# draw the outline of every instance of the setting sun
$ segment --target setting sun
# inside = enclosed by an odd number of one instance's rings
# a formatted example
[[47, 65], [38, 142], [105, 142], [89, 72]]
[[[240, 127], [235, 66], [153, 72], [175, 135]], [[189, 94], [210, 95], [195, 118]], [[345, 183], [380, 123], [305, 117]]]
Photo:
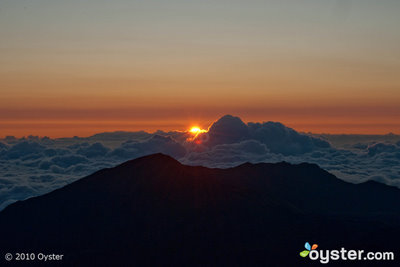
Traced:
[[209, 130], [201, 129], [200, 127], [196, 126], [192, 126], [188, 132], [193, 136], [188, 138], [187, 137], [187, 141], [194, 142], [196, 144], [201, 144], [203, 141], [201, 137], [203, 136], [202, 133], [205, 133]]
[[206, 132], [206, 130], [202, 129], [198, 128], [200, 127], [194, 126], [188, 131], [191, 133], [195, 135], [199, 134], [200, 133]]

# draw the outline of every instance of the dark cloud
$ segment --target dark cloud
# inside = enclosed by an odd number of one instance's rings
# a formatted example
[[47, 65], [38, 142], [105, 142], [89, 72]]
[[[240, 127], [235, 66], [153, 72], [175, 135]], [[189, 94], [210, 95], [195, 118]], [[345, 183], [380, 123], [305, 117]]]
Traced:
[[238, 143], [216, 145], [211, 148], [207, 150], [199, 151], [193, 151], [189, 152], [186, 156], [180, 159], [180, 161], [186, 164], [191, 165], [199, 165], [211, 167], [231, 167], [246, 162], [260, 162], [264, 159], [269, 156], [269, 160], [274, 156], [269, 153], [268, 148], [263, 144], [255, 140], [246, 140]]
[[3, 150], [7, 150], [8, 148], [9, 147], [5, 144], [1, 142], [0, 143], [0, 151]]
[[79, 143], [75, 143], [71, 145], [67, 146], [68, 149], [75, 150], [88, 147], [91, 145], [87, 142], [77, 142]]
[[158, 135], [155, 135], [145, 141], [141, 142], [129, 141], [124, 143], [119, 147], [110, 152], [109, 156], [117, 157], [123, 159], [129, 159], [144, 155], [160, 152], [171, 156], [176, 158], [180, 158], [186, 154], [186, 149], [180, 144], [171, 137], [166, 137]]
[[32, 181], [37, 182], [43, 182], [41, 183], [46, 182], [52, 181], [56, 178], [52, 175], [41, 175], [39, 176], [31, 176], [29, 177]]
[[45, 149], [45, 147], [36, 142], [28, 141], [22, 141], [24, 142], [17, 143], [7, 150], [4, 156], [9, 159], [15, 159], [23, 157], [28, 155], [42, 153]]
[[227, 144], [236, 143], [250, 138], [249, 129], [245, 122], [244, 124], [240, 118], [229, 115], [225, 115], [213, 124], [210, 128], [208, 133], [209, 139], [205, 145], [212, 146], [223, 144]]
[[18, 139], [16, 137], [12, 136], [7, 136], [3, 139], [4, 141], [5, 142], [9, 144], [12, 144], [18, 142]]
[[63, 155], [67, 155], [68, 154], [72, 152], [68, 149], [63, 149], [57, 148], [59, 149], [52, 148], [48, 148], [43, 151], [43, 154], [48, 157], [59, 156]]
[[256, 140], [266, 145], [271, 152], [276, 153], [280, 153], [284, 155], [293, 155], [306, 153], [318, 148], [328, 148], [330, 147], [329, 143], [319, 138], [312, 137], [304, 134], [301, 134], [290, 128], [289, 128], [278, 122], [252, 123], [245, 124], [240, 118], [229, 115], [226, 115], [211, 125], [208, 133], [203, 135], [208, 135], [208, 139], [204, 144], [208, 146], [213, 146], [221, 144], [228, 144], [240, 142], [244, 140]]
[[285, 126], [278, 122], [268, 122], [264, 123], [249, 123], [249, 127], [251, 130], [251, 136], [255, 139], [267, 145], [270, 150], [275, 153], [280, 153], [284, 155], [293, 155], [306, 153], [318, 148], [328, 148], [330, 147], [329, 143], [321, 139], [308, 136], [304, 134], [300, 134], [294, 130]]
[[90, 161], [85, 157], [77, 155], [67, 155], [65, 156], [58, 156], [51, 159], [50, 161], [52, 165], [55, 165], [62, 168], [67, 168], [73, 165], [81, 164], [82, 163], [86, 163]]
[[88, 146], [79, 148], [76, 153], [82, 155], [83, 155], [89, 158], [96, 157], [103, 157], [111, 150], [102, 144], [98, 142], [97, 142], [93, 144]]
[[367, 147], [368, 153], [370, 156], [374, 156], [377, 154], [383, 153], [387, 152], [390, 153], [394, 152], [399, 151], [399, 147], [395, 145], [391, 144], [379, 143], [375, 143], [377, 144], [373, 144]]
[[112, 140], [117, 141], [122, 140], [126, 141], [127, 140], [141, 140], [143, 141], [153, 136], [153, 135], [144, 131], [133, 132], [117, 131], [115, 132], [109, 132], [96, 134], [90, 137], [90, 140], [94, 141], [98, 141], [101, 142], [105, 140]]

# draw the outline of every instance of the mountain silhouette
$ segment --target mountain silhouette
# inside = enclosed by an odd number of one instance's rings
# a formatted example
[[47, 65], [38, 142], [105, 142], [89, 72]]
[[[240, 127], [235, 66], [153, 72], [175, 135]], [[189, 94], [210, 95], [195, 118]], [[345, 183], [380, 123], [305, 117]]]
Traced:
[[[397, 248], [400, 235], [400, 190], [372, 181], [357, 185], [345, 182], [315, 165], [306, 163], [294, 165], [285, 162], [273, 164], [267, 163], [252, 164], [248, 163], [229, 169], [213, 169], [197, 166], [186, 166], [164, 154], [154, 154], [126, 162], [113, 168], [104, 169], [45, 195], [16, 202], [0, 212], [0, 247], [2, 255], [8, 252], [41, 252], [65, 254], [62, 263], [75, 266], [101, 265], [164, 266], [292, 266], [311, 263], [311, 259], [299, 257], [306, 241], [318, 244], [320, 249], [339, 249], [343, 247], [368, 251], [393, 251]], [[362, 267], [366, 262], [358, 262]]]

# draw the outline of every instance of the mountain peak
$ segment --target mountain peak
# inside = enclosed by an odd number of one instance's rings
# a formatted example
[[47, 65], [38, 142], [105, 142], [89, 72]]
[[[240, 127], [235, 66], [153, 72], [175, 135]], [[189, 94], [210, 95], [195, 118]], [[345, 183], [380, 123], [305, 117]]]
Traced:
[[[280, 261], [288, 255], [295, 255], [287, 266], [297, 266], [299, 247], [308, 237], [317, 240], [326, 247], [337, 247], [339, 241], [351, 247], [361, 243], [367, 249], [382, 243], [385, 247], [380, 251], [390, 251], [398, 243], [400, 207], [392, 203], [400, 203], [400, 191], [396, 188], [370, 183], [366, 186], [347, 183], [312, 164], [266, 163], [254, 164], [246, 163], [234, 168], [216, 169], [183, 165], [171, 157], [161, 153], [157, 153], [132, 160], [110, 169], [105, 169], [45, 195], [14, 203], [0, 212], [0, 248], [5, 248], [9, 251], [43, 251], [50, 248], [68, 255], [68, 265], [104, 265], [108, 255], [116, 255], [112, 259], [121, 262], [107, 262], [107, 265], [161, 265], [193, 266], [201, 262], [205, 265], [237, 265], [238, 260], [245, 259], [241, 266], [258, 265], [256, 259], [263, 259], [262, 265], [282, 265]], [[377, 220], [383, 223], [377, 228]], [[220, 262], [214, 262], [219, 256]]]
[[168, 155], [161, 153], [154, 153], [156, 154], [151, 154], [147, 155], [134, 159], [131, 160], [121, 164], [120, 166], [123, 165], [133, 165], [145, 162], [149, 164], [164, 164], [171, 163], [179, 165], [181, 165], [181, 163], [172, 157]]
[[151, 154], [134, 159], [135, 160], [163, 160], [179, 162], [176, 160], [172, 157], [168, 155], [161, 153], [153, 153], [155, 154]]

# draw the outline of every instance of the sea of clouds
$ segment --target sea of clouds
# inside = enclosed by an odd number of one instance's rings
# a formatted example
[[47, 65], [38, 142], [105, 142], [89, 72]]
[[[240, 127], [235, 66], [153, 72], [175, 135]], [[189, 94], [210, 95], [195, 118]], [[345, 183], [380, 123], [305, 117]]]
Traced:
[[168, 132], [158, 131], [154, 133], [141, 132], [117, 132], [96, 134], [90, 137], [80, 137], [52, 139], [47, 137], [41, 138], [33, 136], [22, 138], [7, 137], [0, 140], [0, 210], [13, 202], [52, 191], [100, 169], [114, 166], [125, 161], [141, 156], [159, 152], [170, 155], [184, 164], [226, 168], [249, 162], [276, 162], [285, 161], [293, 163], [309, 162], [314, 163], [336, 175], [340, 179], [355, 183], [373, 180], [400, 188], [400, 135], [367, 136], [350, 135], [346, 136], [330, 135], [316, 135], [300, 133], [277, 122], [253, 123], [244, 123], [240, 118], [227, 115], [212, 124], [207, 133], [202, 133], [194, 138], [189, 132]]

